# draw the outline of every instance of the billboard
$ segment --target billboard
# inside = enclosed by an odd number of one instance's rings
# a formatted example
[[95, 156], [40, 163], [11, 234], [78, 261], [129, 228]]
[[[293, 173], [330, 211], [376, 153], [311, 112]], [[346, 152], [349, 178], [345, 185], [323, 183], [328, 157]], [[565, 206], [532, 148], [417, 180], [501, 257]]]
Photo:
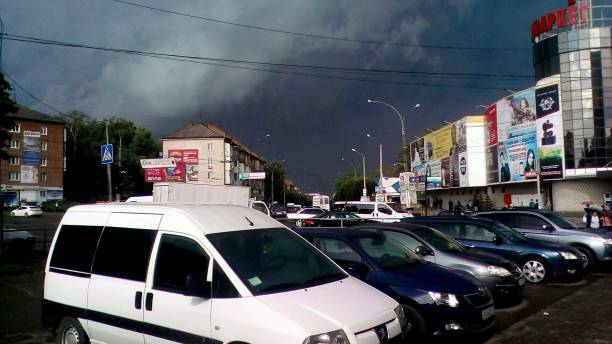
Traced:
[[497, 129], [497, 105], [493, 104], [485, 109], [484, 116], [485, 116], [486, 132], [486, 136], [485, 140], [487, 146], [494, 145], [498, 143]]
[[21, 165], [20, 178], [21, 183], [26, 184], [33, 184], [38, 183], [38, 168], [34, 166]]
[[[199, 155], [197, 149], [176, 149], [172, 150], [168, 150], [168, 157], [174, 160], [176, 167], [168, 167], [168, 181], [179, 181], [174, 179], [181, 179], [180, 181], [197, 181], [199, 178]], [[180, 162], [182, 165], [178, 166]]]
[[456, 133], [451, 134], [452, 125], [448, 125], [424, 137], [425, 157], [426, 161], [435, 160], [439, 160], [447, 157], [451, 154], [452, 140], [451, 135], [455, 135]]
[[497, 145], [494, 145], [487, 148], [486, 153], [486, 183], [491, 184], [498, 183], [499, 181], [498, 157], [497, 150]]
[[508, 139], [498, 145], [500, 180], [502, 182], [512, 182], [529, 180], [536, 178], [537, 147], [537, 139], [535, 133], [527, 135], [524, 135]]
[[424, 147], [424, 138], [420, 138], [410, 144], [410, 149], [412, 162], [411, 166], [414, 166], [419, 165], [425, 162]]
[[540, 164], [540, 170], [541, 178], [546, 180], [563, 178], [564, 156], [563, 125], [562, 119], [558, 84], [554, 84], [536, 89], [535, 94], [537, 106], [536, 111], [537, 120], [536, 126], [538, 145], [538, 153]]
[[159, 167], [161, 168], [150, 168], [144, 169], [144, 174], [145, 182], [163, 182], [167, 181], [167, 169], [169, 168], [163, 168]]
[[166, 177], [166, 181], [171, 182], [185, 182], [185, 171], [186, 167], [184, 162], [177, 162], [175, 167], [171, 167], [166, 169], [167, 173]]
[[441, 167], [441, 160], [432, 160], [425, 163], [425, 172], [427, 183], [427, 188], [431, 189], [442, 188]]
[[23, 134], [23, 165], [34, 166], [40, 165], [41, 161], [40, 154], [41, 140], [41, 136], [40, 132], [24, 131]]
[[467, 153], [463, 152], [459, 154], [458, 170], [459, 172], [459, 185], [460, 187], [464, 187], [469, 186], [468, 168], [467, 159]]

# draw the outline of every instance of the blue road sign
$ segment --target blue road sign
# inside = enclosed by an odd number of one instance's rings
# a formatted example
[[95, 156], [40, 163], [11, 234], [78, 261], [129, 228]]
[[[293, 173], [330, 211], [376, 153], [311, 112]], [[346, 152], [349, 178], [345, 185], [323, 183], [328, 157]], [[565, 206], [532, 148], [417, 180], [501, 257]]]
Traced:
[[112, 164], [113, 162], [113, 146], [112, 144], [109, 144], [105, 145], [101, 145], [101, 163], [104, 164]]

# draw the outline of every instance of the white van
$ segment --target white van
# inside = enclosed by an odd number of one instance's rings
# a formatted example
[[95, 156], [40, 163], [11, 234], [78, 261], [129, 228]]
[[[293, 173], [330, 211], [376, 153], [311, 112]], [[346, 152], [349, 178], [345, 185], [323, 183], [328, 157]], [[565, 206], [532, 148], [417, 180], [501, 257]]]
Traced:
[[53, 241], [45, 269], [42, 321], [44, 326], [56, 331], [60, 343], [226, 343], [240, 344], [375, 343], [400, 340], [403, 311], [394, 300], [349, 275], [302, 238], [265, 214], [251, 208], [232, 205], [140, 204], [111, 203], [107, 204], [77, 206], [69, 209], [62, 219]]
[[349, 201], [344, 204], [344, 211], [353, 213], [362, 218], [375, 220], [382, 222], [397, 222], [406, 217], [414, 217], [410, 212], [400, 213], [393, 209], [387, 204], [383, 202], [371, 202]]

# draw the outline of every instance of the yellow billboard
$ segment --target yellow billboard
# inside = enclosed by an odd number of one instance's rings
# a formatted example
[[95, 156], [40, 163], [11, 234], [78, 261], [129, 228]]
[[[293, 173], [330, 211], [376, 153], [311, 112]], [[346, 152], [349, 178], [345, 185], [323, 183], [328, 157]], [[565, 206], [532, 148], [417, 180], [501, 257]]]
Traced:
[[453, 127], [452, 125], [448, 125], [424, 137], [425, 151], [426, 160], [438, 160], [446, 158], [450, 156], [453, 141], [451, 135]]

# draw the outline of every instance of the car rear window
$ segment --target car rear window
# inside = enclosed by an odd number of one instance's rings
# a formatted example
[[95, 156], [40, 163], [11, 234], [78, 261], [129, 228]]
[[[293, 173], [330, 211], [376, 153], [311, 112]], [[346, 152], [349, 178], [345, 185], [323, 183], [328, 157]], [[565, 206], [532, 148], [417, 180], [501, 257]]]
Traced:
[[50, 263], [50, 267], [77, 271], [87, 273], [91, 272], [92, 261], [103, 227], [101, 226], [85, 226], [63, 225], [60, 229], [53, 251]]

